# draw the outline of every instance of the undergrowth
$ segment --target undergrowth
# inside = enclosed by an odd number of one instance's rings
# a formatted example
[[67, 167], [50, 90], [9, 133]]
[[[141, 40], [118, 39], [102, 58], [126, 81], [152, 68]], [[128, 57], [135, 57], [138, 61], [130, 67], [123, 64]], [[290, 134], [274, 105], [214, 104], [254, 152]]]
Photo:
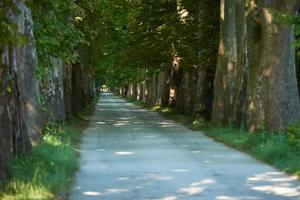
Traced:
[[44, 131], [43, 141], [32, 149], [32, 153], [29, 155], [17, 158], [12, 162], [12, 178], [1, 188], [0, 199], [6, 200], [29, 199], [54, 199], [57, 194], [61, 192], [67, 191], [73, 176], [78, 167], [77, 156], [75, 149], [80, 133], [68, 125], [49, 124]]
[[78, 168], [78, 154], [76, 149], [79, 143], [80, 135], [83, 130], [87, 127], [90, 117], [93, 112], [98, 99], [98, 96], [90, 105], [76, 116], [64, 124], [48, 124], [43, 131], [43, 141], [33, 147], [31, 154], [17, 158], [16, 157], [12, 163], [12, 178], [0, 186], [0, 200], [13, 200], [58, 199], [67, 199], [67, 192], [72, 182], [74, 175]]

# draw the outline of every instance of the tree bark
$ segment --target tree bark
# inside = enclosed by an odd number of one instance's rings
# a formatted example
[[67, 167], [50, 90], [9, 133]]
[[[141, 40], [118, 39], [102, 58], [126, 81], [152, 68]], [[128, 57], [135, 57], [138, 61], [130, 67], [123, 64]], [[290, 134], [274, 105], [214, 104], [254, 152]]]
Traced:
[[276, 10], [283, 13], [295, 14], [299, 4], [292, 0], [288, 1], [259, 1], [258, 5], [254, 0], [237, 1], [229, 0], [223, 0], [221, 3], [221, 25], [219, 51], [219, 55], [215, 82], [213, 112], [212, 120], [215, 122], [220, 122], [224, 124], [232, 123], [237, 127], [245, 127], [252, 132], [262, 128], [266, 128], [272, 130], [278, 130], [299, 119], [300, 115], [300, 108], [295, 69], [295, 51], [291, 46], [293, 38], [293, 28], [283, 22], [275, 22], [274, 18], [271, 13], [271, 10]]

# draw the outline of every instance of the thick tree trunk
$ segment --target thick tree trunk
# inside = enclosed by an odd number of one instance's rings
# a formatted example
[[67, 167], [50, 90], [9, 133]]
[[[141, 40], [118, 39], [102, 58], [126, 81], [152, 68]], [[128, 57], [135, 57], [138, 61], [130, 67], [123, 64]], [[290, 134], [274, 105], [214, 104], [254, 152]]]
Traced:
[[154, 105], [158, 105], [158, 77], [156, 73], [153, 73], [152, 78], [152, 87], [151, 85], [152, 90], [151, 101], [151, 105], [156, 106]]
[[0, 82], [1, 86], [0, 91], [0, 177], [1, 177], [0, 181], [8, 177], [9, 175], [9, 168], [11, 160], [13, 155], [18, 155], [26, 153], [30, 151], [31, 147], [28, 130], [30, 130], [28, 126], [29, 125], [26, 119], [26, 102], [23, 97], [21, 91], [21, 81], [20, 77], [22, 76], [18, 70], [17, 66], [15, 65], [22, 54], [17, 54], [17, 49], [10, 47], [5, 49], [3, 53], [1, 51], [1, 57], [3, 60], [3, 62], [1, 58], [0, 70], [1, 76]]
[[158, 100], [157, 105], [164, 107], [168, 105], [169, 99], [169, 88], [168, 81], [169, 75], [167, 71], [163, 71], [159, 73], [158, 78]]
[[245, 46], [246, 55], [245, 55], [247, 78], [248, 78], [246, 87], [247, 99], [245, 107], [246, 112], [246, 116], [243, 116], [244, 123], [246, 127], [250, 132], [254, 132], [260, 128], [261, 124], [264, 124], [264, 119], [265, 115], [263, 105], [263, 85], [262, 87], [263, 73], [262, 67], [260, 64], [262, 53], [261, 49], [263, 48], [262, 35], [262, 26], [260, 16], [258, 10], [258, 6], [255, 0], [251, 0], [249, 6], [245, 10], [249, 13], [246, 17], [246, 39]]
[[183, 98], [183, 104], [184, 113], [189, 115], [193, 115], [194, 107], [194, 93], [195, 95], [193, 88], [194, 81], [193, 74], [194, 76], [193, 72], [189, 71], [185, 71], [187, 72], [184, 72], [183, 91], [184, 89]]
[[90, 54], [87, 46], [81, 46], [79, 49], [79, 62], [74, 65], [72, 69], [72, 101], [73, 99], [72, 105], [72, 109], [75, 114], [85, 108], [89, 104], [90, 104], [95, 96], [95, 84], [94, 79], [90, 73], [90, 67], [89, 69], [90, 63]]
[[147, 105], [151, 106], [152, 104], [153, 87], [152, 89], [153, 84], [152, 86], [153, 80], [152, 81], [153, 77], [151, 74], [147, 77], [146, 83], [147, 91], [146, 97], [146, 101]]
[[138, 86], [138, 100], [143, 101], [144, 101], [144, 88], [143, 83], [139, 83]]
[[46, 98], [45, 99], [46, 112], [42, 113], [44, 114], [44, 123], [47, 123], [48, 121], [57, 122], [61, 122], [65, 120], [65, 109], [64, 88], [63, 78], [64, 68], [64, 64], [62, 60], [54, 58], [52, 58], [51, 61], [52, 67], [50, 71], [49, 76], [43, 80], [40, 86], [42, 95]]
[[300, 115], [300, 108], [296, 78], [295, 67], [295, 51], [291, 46], [293, 35], [293, 31], [291, 27], [283, 22], [275, 22], [270, 10], [277, 10], [283, 13], [295, 14], [298, 6], [295, 1], [283, 2], [285, 1], [260, 1], [258, 6], [254, 0], [243, 1], [223, 0], [221, 3], [221, 28], [220, 35], [219, 56], [216, 74], [214, 96], [213, 121], [227, 124], [231, 122], [237, 127], [241, 127], [245, 126], [250, 132], [264, 127], [273, 130], [285, 127], [286, 125], [299, 119]]
[[219, 10], [220, 6], [220, 0], [204, 0], [199, 3], [198, 24], [199, 39], [202, 43], [199, 43], [199, 65], [196, 72], [192, 73], [197, 79], [197, 87], [197, 91], [193, 92], [196, 96], [194, 97], [195, 101], [195, 105], [193, 110], [193, 114], [195, 114], [199, 117], [209, 120], [211, 119], [213, 99], [213, 95], [216, 65], [217, 63], [217, 56], [219, 36], [219, 20], [220, 14]]
[[64, 65], [63, 76], [63, 86], [64, 92], [63, 90], [65, 105], [65, 115], [66, 119], [70, 119], [73, 114], [72, 105], [72, 95], [73, 97], [72, 90], [72, 67], [74, 66], [66, 64]]
[[128, 88], [128, 93], [127, 97], [131, 99], [133, 98], [133, 84], [131, 83], [129, 83]]
[[184, 105], [185, 101], [184, 103], [185, 92], [184, 87], [185, 81], [184, 77], [183, 77], [180, 83], [176, 88], [176, 95], [175, 102], [176, 110], [181, 113], [185, 112], [184, 111]]
[[29, 42], [25, 45], [19, 48], [10, 46], [0, 50], [0, 182], [7, 178], [10, 174], [10, 165], [13, 155], [17, 155], [24, 154], [30, 151], [31, 147], [29, 136], [34, 140], [39, 140], [41, 126], [39, 121], [40, 117], [38, 102], [37, 81], [35, 76], [36, 60], [36, 53], [32, 28], [32, 20], [30, 11], [23, 2], [15, 1], [16, 6], [18, 7], [20, 12], [17, 14], [7, 13], [16, 24], [19, 32], [23, 34], [29, 38]]
[[133, 99], [136, 100], [137, 100], [138, 92], [138, 88], [137, 83], [133, 83]]
[[291, 26], [287, 25], [283, 22], [279, 24], [274, 21], [274, 17], [272, 17], [271, 11], [274, 9], [284, 13], [287, 13], [294, 16], [299, 7], [299, 2], [293, 0], [285, 1], [273, 1], [267, 0], [265, 1], [260, 1], [259, 8], [260, 6], [260, 13], [262, 21], [263, 47], [262, 49], [261, 64], [263, 71], [263, 90], [264, 96], [263, 103], [265, 114], [265, 126], [271, 129], [276, 129], [281, 128], [292, 122], [300, 119], [300, 108], [295, 69], [295, 51], [291, 46], [294, 36], [294, 32]]
[[15, 67], [18, 68], [20, 88], [20, 92], [23, 97], [23, 99], [25, 106], [25, 125], [28, 133], [31, 139], [37, 141], [41, 140], [41, 114], [39, 102], [39, 90], [38, 81], [36, 77], [37, 60], [37, 56], [35, 44], [35, 40], [33, 32], [33, 22], [30, 9], [22, 3], [18, 3], [18, 7], [21, 12], [18, 17], [21, 20], [18, 20], [18, 24], [20, 31], [29, 39], [28, 43], [20, 48], [16, 48], [17, 58], [17, 62]]
[[174, 58], [174, 59], [171, 70], [170, 81], [170, 86], [172, 94], [170, 94], [170, 98], [171, 98], [169, 103], [172, 107], [174, 106], [178, 112], [184, 112], [184, 74], [183, 70], [181, 66], [181, 62], [179, 58]]

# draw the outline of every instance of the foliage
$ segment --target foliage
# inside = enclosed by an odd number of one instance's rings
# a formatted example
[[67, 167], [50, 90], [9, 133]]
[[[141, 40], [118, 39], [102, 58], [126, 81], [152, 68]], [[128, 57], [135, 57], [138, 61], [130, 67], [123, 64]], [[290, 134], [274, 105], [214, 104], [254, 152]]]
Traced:
[[[160, 71], [169, 70], [172, 60], [175, 56], [179, 56], [183, 61], [182, 66], [188, 69], [199, 67], [202, 63], [199, 62], [199, 48], [201, 44], [216, 43], [215, 38], [208, 34], [199, 35], [199, 24], [204, 23], [212, 24], [204, 32], [213, 33], [218, 26], [218, 22], [211, 21], [212, 17], [204, 16], [209, 21], [199, 21], [199, 10], [200, 2], [196, 0], [184, 0], [180, 1], [172, 0], [162, 0], [156, 1], [150, 0], [143, 0], [139, 1], [102, 1], [102, 5], [107, 4], [105, 10], [103, 18], [105, 23], [104, 33], [101, 38], [103, 50], [101, 55], [101, 72], [107, 77], [106, 84], [111, 87], [125, 86], [132, 82], [143, 82], [151, 74]], [[208, 50], [203, 49], [201, 55], [205, 57], [207, 53], [215, 50], [213, 48]], [[206, 61], [202, 67], [207, 67]]]
[[8, 14], [8, 13], [12, 13], [17, 14], [20, 12], [18, 8], [13, 1], [14, 0], [5, 0], [0, 2], [0, 48], [2, 48], [8, 45], [21, 45], [27, 42], [27, 38], [19, 32], [18, 28], [16, 24]]
[[34, 31], [36, 42], [38, 56], [39, 66], [37, 73], [38, 78], [41, 79], [47, 75], [49, 71], [48, 68], [52, 68], [51, 59], [54, 58], [58, 58], [63, 60], [68, 63], [73, 63], [77, 61], [78, 53], [77, 55], [76, 49], [77, 45], [82, 42], [84, 37], [82, 33], [76, 26], [79, 23], [81, 23], [82, 16], [84, 15], [84, 10], [79, 7], [74, 0], [58, 0], [54, 1], [50, 0], [44, 0], [34, 1], [34, 0], [27, 3], [31, 6], [34, 22]]
[[4, 186], [0, 192], [0, 199], [6, 200], [19, 199], [53, 199], [57, 193], [67, 190], [71, 180], [71, 178], [77, 168], [77, 154], [75, 150], [75, 146], [77, 142], [79, 134], [80, 133], [68, 126], [53, 124], [49, 124], [45, 129], [42, 143], [34, 147], [31, 155], [22, 157], [16, 158], [12, 166], [13, 172], [13, 178]]
[[300, 121], [297, 122], [288, 126], [287, 129], [287, 139], [290, 144], [300, 150]]

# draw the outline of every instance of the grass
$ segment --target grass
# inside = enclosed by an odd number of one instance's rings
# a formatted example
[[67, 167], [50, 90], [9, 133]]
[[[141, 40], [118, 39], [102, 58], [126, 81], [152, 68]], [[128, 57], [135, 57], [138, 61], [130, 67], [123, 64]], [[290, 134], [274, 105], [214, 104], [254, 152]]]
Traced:
[[[207, 136], [214, 139], [216, 141], [226, 144], [226, 145], [244, 152], [259, 160], [267, 163], [282, 171], [286, 172], [290, 174], [297, 175], [300, 179], [300, 154], [299, 141], [298, 146], [293, 143], [295, 140], [295, 135], [300, 133], [300, 123], [293, 125], [287, 129], [288, 133], [287, 135], [283, 132], [275, 133], [264, 131], [259, 132], [254, 134], [250, 134], [243, 130], [236, 129], [232, 127], [224, 127], [212, 124], [203, 120], [179, 113], [172, 109], [146, 106], [145, 104], [138, 101], [131, 101], [135, 104], [147, 108], [149, 111], [158, 112], [167, 118], [177, 122], [193, 130], [200, 130]], [[292, 133], [292, 136], [288, 136]]]
[[79, 132], [68, 125], [63, 125], [51, 124], [46, 127], [44, 132], [43, 141], [38, 145], [34, 147], [30, 155], [17, 158], [12, 162], [12, 179], [7, 182], [2, 188], [2, 192], [0, 195], [0, 199], [7, 200], [32, 199], [55, 199], [56, 195], [67, 190], [72, 180], [72, 177], [78, 168], [77, 157], [77, 153], [75, 150], [76, 145], [80, 136], [80, 132]]
[[88, 123], [89, 117], [94, 111], [96, 100], [86, 109], [80, 113], [65, 124], [51, 124], [47, 125], [43, 132], [43, 139], [41, 143], [33, 147], [31, 154], [17, 158], [15, 158], [12, 164], [12, 178], [5, 183], [0, 188], [0, 198], [1, 200], [50, 199], [67, 199], [67, 192], [72, 182], [73, 177], [78, 168], [78, 153], [76, 149], [79, 143], [82, 130], [84, 130]]

